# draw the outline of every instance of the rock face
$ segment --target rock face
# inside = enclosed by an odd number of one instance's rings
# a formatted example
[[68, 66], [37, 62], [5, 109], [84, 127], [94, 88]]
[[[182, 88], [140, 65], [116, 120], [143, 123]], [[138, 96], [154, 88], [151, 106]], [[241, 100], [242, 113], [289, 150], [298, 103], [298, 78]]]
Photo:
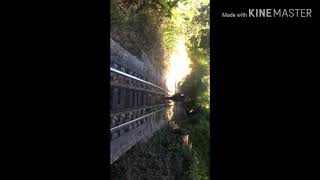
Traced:
[[110, 57], [111, 63], [110, 63], [112, 66], [112, 63], [117, 63], [117, 64], [133, 71], [137, 73], [142, 76], [144, 75], [144, 63], [135, 56], [130, 53], [113, 40], [111, 38], [110, 41]]
[[139, 59], [128, 51], [122, 47], [118, 43], [111, 39], [110, 40], [110, 54], [111, 66], [114, 62], [115, 63], [140, 75], [143, 79], [159, 86], [165, 88], [165, 82], [164, 73], [163, 75], [164, 70], [157, 66], [152, 62], [147, 54], [143, 51], [141, 51], [141, 59]]

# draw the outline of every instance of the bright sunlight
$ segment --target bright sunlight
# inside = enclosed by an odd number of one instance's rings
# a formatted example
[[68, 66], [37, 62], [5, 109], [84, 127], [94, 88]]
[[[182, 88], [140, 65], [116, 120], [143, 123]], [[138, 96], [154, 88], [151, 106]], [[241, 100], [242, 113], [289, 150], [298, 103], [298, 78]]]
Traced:
[[177, 42], [175, 49], [175, 50], [170, 56], [168, 71], [167, 75], [166, 76], [166, 85], [172, 96], [177, 90], [177, 84], [183, 80], [190, 72], [190, 61], [187, 52], [184, 39], [180, 38]]

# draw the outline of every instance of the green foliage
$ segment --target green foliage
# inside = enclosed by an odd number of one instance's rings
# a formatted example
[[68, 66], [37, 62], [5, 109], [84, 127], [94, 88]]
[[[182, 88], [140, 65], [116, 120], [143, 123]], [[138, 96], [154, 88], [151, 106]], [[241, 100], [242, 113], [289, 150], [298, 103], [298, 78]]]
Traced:
[[210, 8], [209, 4], [202, 1], [196, 2], [191, 0], [194, 6], [180, 14], [184, 19], [183, 24], [182, 28], [188, 49], [188, 54], [191, 61], [191, 72], [180, 86], [181, 91], [192, 99], [187, 105], [194, 108], [200, 108], [204, 111], [190, 118], [183, 126], [185, 128], [190, 132], [190, 139], [192, 143], [193, 162], [191, 167], [192, 171], [192, 179], [199, 180], [209, 179], [209, 162], [210, 156], [209, 152], [210, 146], [210, 122], [209, 118], [210, 110], [210, 31], [209, 27], [210, 21]]
[[188, 55], [191, 61], [191, 73], [189, 74], [181, 85], [180, 90], [192, 99], [188, 106], [202, 108], [204, 112], [193, 117], [186, 122], [181, 124], [181, 128], [187, 129], [190, 133], [190, 139], [193, 145], [192, 150], [192, 164], [190, 168], [192, 177], [192, 179], [199, 180], [208, 179], [209, 169], [209, 161], [210, 157], [209, 153], [210, 137], [210, 126], [209, 115], [210, 111], [209, 107], [210, 103], [210, 32], [209, 28], [210, 18], [209, 19], [210, 11], [210, 7], [208, 1], [203, 0], [203, 1], [188, 0], [180, 7], [173, 8], [171, 18], [165, 23], [163, 40], [164, 38], [165, 47], [170, 50], [173, 49], [178, 39], [182, 37], [185, 41], [188, 48]]
[[191, 104], [191, 106], [201, 107], [209, 111], [210, 97], [210, 66], [209, 59], [206, 58], [206, 55], [202, 49], [198, 48], [193, 48], [193, 50], [189, 51], [189, 56], [192, 62], [192, 70], [191, 72], [186, 78], [180, 89], [184, 93], [192, 99]]
[[159, 4], [161, 5], [162, 11], [167, 17], [171, 17], [172, 13], [172, 9], [178, 6], [178, 3], [181, 2], [186, 1], [184, 0], [172, 0], [174, 1], [166, 0], [159, 0]]
[[[163, 35], [164, 43], [167, 50], [171, 51], [175, 46], [178, 40], [179, 39], [183, 39], [186, 41], [186, 45], [190, 48], [197, 47], [201, 47], [204, 49], [209, 49], [210, 44], [209, 37], [209, 24], [210, 8], [208, 0], [190, 0], [170, 1], [166, 0], [167, 5], [164, 6], [163, 9], [170, 7], [170, 14], [169, 18], [166, 18], [163, 30], [164, 34]], [[177, 2], [175, 6], [168, 5], [168, 1], [174, 4], [174, 2]], [[161, 2], [165, 4], [162, 0]]]
[[200, 113], [194, 116], [193, 116], [186, 120], [181, 122], [180, 127], [185, 130], [189, 132], [190, 142], [192, 142], [192, 150], [191, 148], [192, 160], [191, 167], [190, 167], [192, 179], [195, 180], [205, 180], [209, 179], [209, 171], [210, 149], [210, 131], [209, 112], [207, 111], [202, 112], [204, 113]]
[[179, 37], [177, 35], [182, 33], [181, 30], [177, 24], [172, 21], [168, 21], [170, 22], [167, 22], [163, 30], [163, 39], [165, 48], [170, 51], [174, 49], [177, 41]]
[[121, 158], [111, 165], [111, 169], [112, 177], [116, 177], [119, 179], [129, 179], [126, 177], [138, 177], [138, 179], [144, 179], [143, 177], [149, 178], [153, 176], [166, 177], [166, 175], [171, 176], [175, 175], [177, 179], [191, 180], [193, 178], [190, 178], [191, 174], [192, 161], [193, 155], [189, 148], [181, 144], [181, 130], [176, 129], [169, 125], [167, 125], [155, 133], [147, 143], [139, 143], [131, 148], [128, 153], [124, 154]]
[[131, 53], [137, 57], [141, 57], [141, 51], [143, 51], [151, 57], [151, 60], [160, 65], [164, 58], [165, 53], [164, 53], [162, 29], [161, 27], [163, 15], [158, 11], [155, 8], [152, 3], [147, 0], [111, 0], [110, 25], [110, 32], [111, 38], [117, 42]]
[[191, 97], [192, 101], [191, 104], [194, 106], [201, 107], [209, 111], [210, 97], [210, 31], [209, 27], [210, 21], [210, 5], [203, 2], [198, 4], [184, 13], [184, 17], [189, 17], [189, 21], [185, 21], [184, 25], [185, 25], [186, 42], [188, 49], [188, 54], [190, 59], [192, 63], [191, 67], [192, 69], [190, 74], [186, 78], [180, 88], [187, 96]]

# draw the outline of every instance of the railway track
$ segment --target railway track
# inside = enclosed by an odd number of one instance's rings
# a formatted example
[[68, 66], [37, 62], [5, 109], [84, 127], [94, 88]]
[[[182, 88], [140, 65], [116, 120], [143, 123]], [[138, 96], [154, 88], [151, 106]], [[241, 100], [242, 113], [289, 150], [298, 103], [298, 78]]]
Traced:
[[152, 137], [153, 133], [160, 129], [165, 123], [169, 121], [172, 116], [173, 103], [167, 98], [171, 93], [163, 87], [165, 87], [165, 83], [161, 67], [157, 67], [143, 51], [139, 60], [135, 55], [133, 55], [110, 38], [110, 56], [111, 60], [110, 69], [110, 83], [111, 87], [110, 92], [110, 122], [110, 129], [106, 129], [106, 133], [110, 133], [110, 164], [111, 164], [121, 157], [126, 152], [137, 143]]
[[120, 65], [112, 62], [110, 69], [110, 82], [111, 86], [110, 97], [110, 111], [111, 109], [110, 118], [110, 125], [111, 141], [113, 141], [125, 134], [147, 122], [154, 119], [160, 119], [162, 115], [169, 105], [169, 101], [165, 98], [169, 95], [167, 90], [159, 86], [159, 84], [154, 84], [157, 82], [148, 82], [144, 76]]

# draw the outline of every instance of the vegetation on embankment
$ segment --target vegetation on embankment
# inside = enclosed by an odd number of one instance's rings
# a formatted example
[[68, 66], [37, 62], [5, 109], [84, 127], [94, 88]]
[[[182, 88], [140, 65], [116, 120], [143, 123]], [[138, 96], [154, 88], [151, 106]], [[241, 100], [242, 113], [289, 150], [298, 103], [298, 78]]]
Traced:
[[156, 0], [111, 0], [110, 3], [111, 8], [110, 25], [110, 34], [111, 38], [117, 42], [131, 53], [136, 56], [141, 58], [142, 50], [149, 56], [151, 60], [159, 66], [164, 66], [163, 60], [168, 56], [165, 49], [163, 41], [163, 31], [164, 19], [167, 17], [166, 12], [168, 9], [163, 8], [160, 2]]
[[[192, 179], [209, 179], [210, 146], [210, 120], [209, 116], [210, 112], [210, 31], [209, 27], [210, 21], [210, 6], [208, 0], [187, 0], [182, 2], [186, 5], [174, 10], [172, 15], [175, 20], [171, 21], [171, 27], [178, 27], [180, 35], [185, 39], [189, 58], [191, 62], [191, 71], [180, 84], [180, 91], [192, 100], [186, 103], [186, 108], [195, 110], [197, 113], [184, 121], [180, 121], [179, 125], [182, 131], [187, 131], [189, 134], [190, 140], [192, 144], [192, 159], [191, 163]], [[172, 33], [167, 33], [168, 37], [165, 38], [165, 42], [171, 44], [171, 42], [176, 40], [174, 36], [175, 34], [173, 29]]]
[[113, 180], [119, 180], [154, 179], [174, 179], [193, 180], [192, 173], [192, 152], [188, 146], [183, 145], [182, 141], [183, 131], [178, 127], [174, 124], [169, 124], [154, 134], [152, 138], [146, 143], [141, 142], [137, 144], [133, 147], [125, 154], [118, 160], [111, 165], [111, 176]]
[[[180, 119], [168, 124], [154, 134], [148, 142], [140, 142], [133, 147], [119, 159], [111, 165], [111, 176], [113, 180], [118, 180], [155, 179], [159, 178], [166, 179], [201, 180], [205, 180], [209, 179], [209, 141], [210, 137], [207, 118], [208, 114], [199, 114], [187, 119]], [[183, 144], [183, 138], [187, 133], [190, 139], [188, 145]]]
[[189, 134], [190, 142], [192, 145], [191, 151], [192, 157], [190, 171], [191, 169], [192, 179], [195, 180], [205, 180], [209, 179], [210, 169], [209, 163], [210, 161], [210, 131], [209, 114], [206, 110], [202, 113], [199, 113], [184, 120], [179, 123], [181, 130]]

